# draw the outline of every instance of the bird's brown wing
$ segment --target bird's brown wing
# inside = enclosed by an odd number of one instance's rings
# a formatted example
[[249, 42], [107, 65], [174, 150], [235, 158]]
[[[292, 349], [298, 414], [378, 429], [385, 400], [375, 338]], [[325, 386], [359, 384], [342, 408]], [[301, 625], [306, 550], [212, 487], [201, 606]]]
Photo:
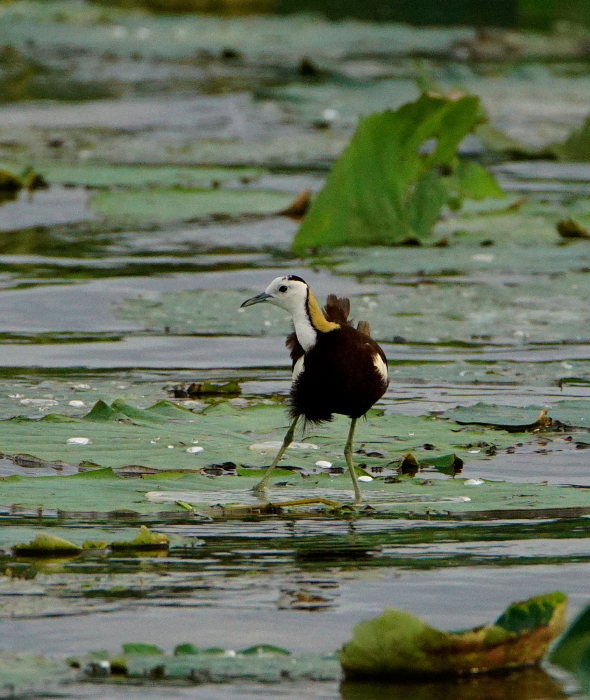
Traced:
[[294, 367], [297, 361], [304, 355], [304, 351], [298, 340], [295, 332], [292, 332], [287, 336], [285, 346], [289, 349], [292, 362], [292, 366]]
[[323, 311], [325, 316], [328, 321], [336, 323], [345, 324], [349, 323], [348, 318], [350, 311], [350, 302], [348, 298], [340, 298], [333, 294], [329, 294], [327, 298]]

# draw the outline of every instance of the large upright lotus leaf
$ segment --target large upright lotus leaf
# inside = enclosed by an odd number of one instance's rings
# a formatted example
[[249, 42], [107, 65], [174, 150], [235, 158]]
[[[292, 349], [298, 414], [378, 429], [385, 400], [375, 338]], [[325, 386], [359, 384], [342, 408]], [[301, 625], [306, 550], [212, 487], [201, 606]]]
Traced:
[[507, 609], [494, 624], [459, 632], [444, 632], [434, 629], [409, 612], [387, 608], [380, 617], [361, 623], [354, 628], [352, 640], [344, 645], [338, 655], [346, 676], [379, 676], [408, 677], [420, 675], [471, 674], [529, 665], [540, 661], [552, 639], [562, 630], [565, 623], [566, 596], [558, 591], [514, 604]]
[[70, 186], [82, 185], [80, 186], [107, 188], [118, 187], [135, 188], [148, 186], [162, 188], [180, 187], [184, 188], [207, 187], [214, 183], [258, 177], [265, 171], [253, 168], [191, 167], [163, 166], [83, 164], [70, 164], [53, 161], [47, 162], [40, 161], [34, 163], [34, 170], [42, 175], [49, 184], [60, 184]]
[[124, 219], [131, 222], [160, 222], [197, 219], [215, 215], [238, 216], [245, 214], [255, 214], [268, 215], [278, 212], [288, 206], [292, 199], [292, 195], [269, 191], [222, 189], [171, 189], [137, 190], [130, 189], [100, 192], [90, 200], [89, 205], [92, 210], [111, 219]]
[[[443, 180], [434, 174], [434, 168], [454, 165], [456, 147], [478, 120], [478, 98], [464, 97], [456, 101], [422, 95], [417, 101], [404, 105], [400, 109], [372, 115], [361, 120], [350, 143], [335, 163], [324, 187], [314, 201], [293, 242], [293, 249], [297, 251], [317, 247], [391, 245], [410, 239], [426, 239], [446, 198]], [[427, 155], [420, 150], [430, 139], [435, 140], [433, 149]]]

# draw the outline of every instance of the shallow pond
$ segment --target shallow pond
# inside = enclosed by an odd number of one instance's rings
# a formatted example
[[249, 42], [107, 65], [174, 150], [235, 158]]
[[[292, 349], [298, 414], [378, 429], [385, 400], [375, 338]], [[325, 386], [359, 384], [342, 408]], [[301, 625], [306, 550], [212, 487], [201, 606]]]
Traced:
[[[415, 56], [420, 55], [437, 81], [479, 94], [493, 124], [520, 142], [523, 154], [564, 139], [586, 117], [590, 71], [567, 36], [522, 35], [515, 60], [486, 60], [472, 30], [325, 22], [307, 17], [160, 17], [87, 4], [22, 3], [1, 7], [0, 42], [17, 52], [0, 67], [0, 156], [7, 168], [34, 167], [50, 187], [7, 197], [0, 205], [0, 621], [4, 652], [33, 652], [61, 659], [137, 642], [157, 645], [169, 654], [180, 643], [234, 650], [267, 643], [301, 654], [330, 654], [349, 638], [353, 625], [392, 606], [412, 611], [445, 630], [490, 623], [511, 601], [558, 589], [570, 595], [570, 617], [589, 603], [590, 453], [590, 248], [587, 239], [561, 245], [555, 223], [572, 216], [582, 227], [590, 224], [588, 165], [537, 159], [513, 162], [478, 135], [461, 144], [463, 154], [491, 165], [507, 196], [447, 213], [433, 233], [446, 247], [342, 250], [297, 260], [288, 249], [298, 224], [280, 213], [305, 187], [317, 193], [332, 161], [348, 141], [359, 113], [398, 106], [417, 95]], [[250, 447], [282, 438], [290, 371], [283, 337], [289, 325], [278, 309], [238, 309], [241, 301], [263, 290], [273, 277], [289, 273], [304, 277], [320, 299], [332, 292], [351, 297], [353, 317], [368, 319], [389, 360], [390, 389], [358, 431], [357, 460], [374, 479], [366, 488], [368, 508], [347, 510], [351, 489], [341, 472], [346, 425], [338, 420], [301, 438], [318, 449], [294, 451], [270, 493], [272, 503], [336, 495], [337, 505], [288, 506], [269, 516], [248, 489], [270, 457]], [[76, 698], [384, 698], [553, 698], [576, 695], [575, 683], [554, 668], [507, 677], [408, 685], [341, 683], [337, 673], [321, 681], [178, 684], [112, 685], [97, 677], [87, 682], [17, 684], [17, 692]], [[171, 537], [166, 555], [131, 556], [103, 550], [50, 561], [14, 557], [11, 548], [47, 530], [74, 542], [131, 540], [140, 523]], [[239, 387], [203, 396], [187, 392], [193, 381]], [[418, 472], [399, 476], [401, 455], [410, 450], [419, 460]], [[543, 407], [555, 422], [541, 430], [533, 426]], [[87, 435], [88, 445], [67, 444], [68, 438]], [[334, 463], [329, 473], [314, 463], [321, 457]]]

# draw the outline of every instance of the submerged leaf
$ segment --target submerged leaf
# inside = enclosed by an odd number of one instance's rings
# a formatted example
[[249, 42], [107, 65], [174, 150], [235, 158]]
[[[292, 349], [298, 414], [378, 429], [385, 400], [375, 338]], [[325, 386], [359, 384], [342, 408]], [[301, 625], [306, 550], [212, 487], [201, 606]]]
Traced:
[[494, 624], [458, 632], [444, 632], [434, 629], [412, 614], [401, 610], [386, 609], [380, 617], [361, 623], [354, 628], [352, 640], [344, 645], [338, 654], [346, 676], [376, 676], [383, 675], [409, 677], [417, 675], [472, 674], [533, 664], [542, 658], [550, 642], [562, 630], [565, 620], [566, 596], [558, 591], [511, 605]]

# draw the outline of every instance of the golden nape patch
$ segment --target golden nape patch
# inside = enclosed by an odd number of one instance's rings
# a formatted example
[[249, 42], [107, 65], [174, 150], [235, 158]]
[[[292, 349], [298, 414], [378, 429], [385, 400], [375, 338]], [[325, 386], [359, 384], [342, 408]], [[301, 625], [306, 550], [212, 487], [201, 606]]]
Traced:
[[340, 324], [328, 321], [325, 317], [311, 291], [308, 288], [307, 301], [307, 309], [310, 321], [314, 329], [319, 332], [328, 332], [340, 328]]

